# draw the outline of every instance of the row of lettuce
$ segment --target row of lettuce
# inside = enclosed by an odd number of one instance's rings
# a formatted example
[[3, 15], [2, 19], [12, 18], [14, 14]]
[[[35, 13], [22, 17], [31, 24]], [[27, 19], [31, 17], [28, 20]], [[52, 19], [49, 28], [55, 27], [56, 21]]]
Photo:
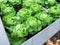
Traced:
[[[4, 26], [6, 28], [7, 34], [9, 38], [11, 45], [19, 45], [27, 39], [27, 36], [36, 34], [38, 32], [43, 28], [41, 27], [46, 27], [44, 26], [49, 25], [54, 21], [59, 18], [60, 18], [60, 3], [59, 3], [55, 0], [0, 0], [0, 15], [1, 15]], [[14, 7], [16, 7], [19, 6], [20, 10], [19, 8], [19, 11], [16, 11], [17, 7], [16, 10]], [[47, 9], [48, 11], [47, 13], [46, 10], [43, 9], [43, 7]]]

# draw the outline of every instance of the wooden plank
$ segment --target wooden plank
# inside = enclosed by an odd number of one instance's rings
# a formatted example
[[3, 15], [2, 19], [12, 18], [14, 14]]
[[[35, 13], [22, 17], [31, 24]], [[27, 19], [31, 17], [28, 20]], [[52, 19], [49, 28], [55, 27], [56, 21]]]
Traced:
[[5, 31], [1, 20], [1, 16], [0, 19], [0, 45], [10, 45], [9, 42], [9, 40], [8, 39]]

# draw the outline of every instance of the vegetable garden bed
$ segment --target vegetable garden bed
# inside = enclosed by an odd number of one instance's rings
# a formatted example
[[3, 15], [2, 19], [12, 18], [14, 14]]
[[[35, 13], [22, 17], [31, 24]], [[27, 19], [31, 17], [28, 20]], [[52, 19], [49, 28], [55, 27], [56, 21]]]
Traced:
[[[44, 42], [53, 35], [58, 31], [59, 28], [60, 30], [60, 24], [59, 26], [60, 23], [59, 22], [60, 20], [56, 20], [60, 18], [60, 3], [59, 3], [55, 0], [54, 1], [50, 0], [13, 0], [15, 1], [9, 0], [4, 0], [6, 1], [1, 0], [0, 3], [0, 11], [1, 19], [3, 23], [5, 29], [7, 33], [7, 35], [9, 39], [11, 45], [19, 45], [23, 43], [24, 41], [28, 42], [25, 40], [29, 40], [27, 41], [32, 40], [33, 37], [33, 40], [35, 40], [35, 37], [37, 42], [39, 41], [40, 42], [38, 39], [37, 38], [37, 37], [39, 34], [41, 39], [42, 35], [44, 37], [43, 42]], [[55, 32], [54, 33], [50, 32], [52, 35], [50, 35], [45, 41], [44, 38], [45, 40], [46, 36], [45, 38], [43, 34], [44, 34], [48, 35], [45, 33], [51, 31], [49, 30], [52, 29], [53, 27], [53, 29], [54, 30], [50, 30]], [[31, 41], [34, 43], [30, 45], [38, 45], [40, 44], [38, 43], [39, 44], [36, 43], [34, 42], [36, 41]], [[56, 28], [58, 30], [54, 31]], [[42, 43], [42, 41], [40, 45], [44, 43]], [[48, 27], [45, 29], [43, 28]], [[55, 21], [57, 22], [54, 22]], [[45, 30], [42, 30], [43, 29]], [[27, 43], [29, 45], [30, 43], [29, 44]]]
[[[59, 19], [53, 23], [49, 26], [47, 27], [37, 34], [26, 41], [22, 44], [20, 45], [42, 45], [49, 39], [59, 31], [60, 27], [60, 19]], [[0, 35], [0, 45], [10, 45], [10, 44], [7, 37], [2, 23], [1, 18], [0, 19], [0, 28], [1, 26], [0, 31], [1, 34]], [[2, 37], [2, 35], [3, 35], [3, 36]]]
[[60, 19], [59, 19], [53, 23], [49, 26], [44, 29], [40, 32], [28, 40], [21, 45], [42, 45], [49, 39], [59, 31], [60, 27]]

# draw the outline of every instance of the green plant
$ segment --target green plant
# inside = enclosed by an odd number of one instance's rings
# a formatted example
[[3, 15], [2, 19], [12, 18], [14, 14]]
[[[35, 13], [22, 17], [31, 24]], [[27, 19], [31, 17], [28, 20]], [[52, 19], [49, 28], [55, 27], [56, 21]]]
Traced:
[[[42, 27], [46, 27], [44, 26], [49, 25], [54, 21], [59, 18], [60, 18], [60, 3], [59, 3], [55, 0], [0, 0], [0, 15], [1, 17], [5, 28], [8, 36], [9, 38], [9, 42], [10, 40], [11, 45], [22, 45], [20, 44], [27, 40], [27, 37], [30, 35], [31, 36], [35, 34], [40, 31], [41, 31]], [[46, 8], [46, 10], [43, 9], [43, 7]], [[48, 12], [45, 11], [47, 10], [48, 8]]]

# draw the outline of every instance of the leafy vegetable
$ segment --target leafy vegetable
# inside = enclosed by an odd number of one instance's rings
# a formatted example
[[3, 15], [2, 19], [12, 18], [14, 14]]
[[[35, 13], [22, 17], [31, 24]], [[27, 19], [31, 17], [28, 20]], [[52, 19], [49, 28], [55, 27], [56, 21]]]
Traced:
[[60, 4], [57, 4], [57, 6], [52, 6], [54, 7], [49, 8], [49, 12], [55, 14], [60, 14], [60, 10], [59, 12], [60, 8]]
[[37, 4], [32, 4], [30, 7], [31, 11], [32, 9], [34, 13], [40, 12], [42, 9], [41, 5]]
[[13, 30], [13, 33], [10, 35], [13, 37], [17, 36], [18, 37], [24, 37], [28, 35], [28, 32], [26, 26], [23, 24], [19, 24], [16, 26], [15, 27]]
[[30, 16], [31, 16], [32, 12], [32, 11], [25, 8], [23, 8], [18, 11], [20, 12], [17, 12], [17, 16], [21, 16], [20, 17], [24, 19], [22, 20], [24, 20]]
[[28, 29], [29, 33], [33, 34], [31, 33], [36, 32], [37, 32], [41, 30], [42, 26], [41, 21], [38, 20], [34, 17], [29, 17], [26, 22], [27, 25], [31, 27]]
[[36, 4], [37, 3], [41, 5], [45, 5], [44, 4], [46, 0], [34, 0]]
[[16, 39], [12, 39], [9, 35], [9, 38], [11, 45], [21, 45], [21, 43], [22, 43], [27, 39], [25, 37]]
[[7, 3], [7, 0], [0, 0], [0, 4], [3, 3]]
[[10, 14], [15, 15], [16, 12], [15, 11], [13, 7], [8, 6], [4, 4], [1, 6], [1, 11], [2, 11], [4, 15], [9, 15]]
[[50, 6], [55, 4], [56, 2], [56, 0], [51, 1], [53, 0], [46, 0], [45, 3], [45, 4], [50, 5]]
[[55, 19], [60, 18], [60, 10], [59, 12], [60, 8], [60, 4], [57, 4], [57, 5], [50, 8], [49, 9], [49, 13], [53, 15], [50, 16], [54, 17], [54, 20], [57, 20]]
[[7, 25], [15, 25], [22, 22], [22, 19], [21, 18], [17, 16], [6, 15], [4, 16], [3, 17], [3, 22]]
[[9, 3], [14, 6], [15, 5], [20, 5], [21, 4], [21, 0], [8, 0]]
[[[27, 37], [30, 35], [31, 36], [39, 32], [40, 30], [41, 32], [42, 27], [46, 27], [44, 26], [49, 25], [54, 21], [59, 18], [60, 18], [60, 3], [59, 3], [55, 0], [0, 0], [0, 15], [1, 17], [5, 28], [8, 36], [9, 38], [9, 42], [10, 40], [11, 45], [21, 45], [24, 41], [28, 40], [26, 39], [30, 37]], [[48, 10], [48, 12], [45, 11]]]
[[34, 0], [23, 0], [23, 7], [30, 7], [34, 2]]
[[38, 19], [41, 20], [44, 26], [46, 26], [46, 23], [48, 25], [52, 22], [53, 18], [48, 15], [46, 14], [48, 13], [43, 12], [42, 13], [38, 13], [34, 16]]

